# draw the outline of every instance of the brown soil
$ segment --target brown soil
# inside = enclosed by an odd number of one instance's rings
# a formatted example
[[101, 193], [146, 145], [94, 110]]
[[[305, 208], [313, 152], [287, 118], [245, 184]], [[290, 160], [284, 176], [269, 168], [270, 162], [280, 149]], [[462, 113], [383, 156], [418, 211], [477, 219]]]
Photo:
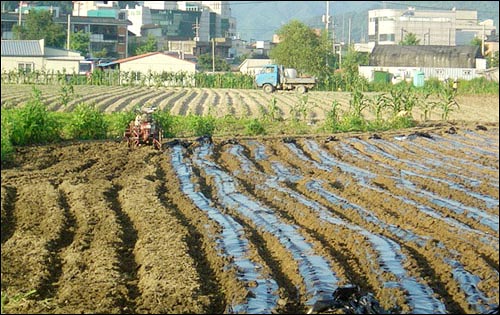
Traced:
[[[236, 253], [217, 245], [223, 237], [223, 227], [184, 192], [173, 159], [180, 152], [195, 192], [205, 195], [211, 208], [242, 227], [240, 237], [249, 243], [243, 257], [257, 265], [260, 276], [275, 282], [278, 288], [269, 294], [275, 301], [269, 308], [276, 313], [307, 313], [313, 296], [300, 268], [303, 256], [314, 255], [329, 263], [330, 271], [338, 281], [334, 286], [354, 284], [364, 293], [372, 293], [383, 308], [394, 312], [413, 313], [416, 306], [411, 303], [412, 291], [402, 285], [405, 279], [411, 279], [431, 290], [436, 303], [441, 303], [447, 312], [470, 314], [488, 310], [491, 304], [499, 303], [498, 274], [499, 126], [497, 122], [480, 124], [472, 123], [439, 124], [407, 130], [374, 134], [353, 133], [296, 137], [214, 138], [212, 147], [193, 139], [165, 142], [161, 153], [148, 146], [130, 151], [125, 143], [92, 141], [18, 148], [14, 164], [3, 168], [1, 190], [2, 294], [8, 296], [3, 313], [212, 313], [253, 312], [244, 306], [260, 297], [254, 291], [261, 282], [243, 280]], [[290, 246], [286, 246], [281, 235], [293, 235], [282, 231], [272, 232], [252, 216], [259, 211], [275, 218], [289, 230], [300, 235], [313, 252], [299, 251], [302, 256], [297, 257]], [[400, 277], [380, 261], [382, 252], [371, 242], [370, 235], [392, 241], [406, 276]], [[228, 175], [237, 191], [231, 193], [221, 188], [221, 179], [212, 172]], [[458, 269], [479, 280], [464, 283], [477, 289], [475, 297], [457, 275]], [[253, 202], [260, 206], [245, 215], [241, 208]], [[348, 224], [332, 224], [324, 218], [324, 214]], [[276, 164], [286, 168], [293, 177], [277, 171]], [[345, 201], [336, 204], [328, 195], [334, 195]], [[237, 196], [247, 200], [237, 206], [233, 202]], [[452, 266], [451, 260], [457, 261], [464, 270]], [[201, 154], [203, 148], [209, 149], [207, 157]], [[312, 188], [311, 183], [319, 183], [320, 187]]]

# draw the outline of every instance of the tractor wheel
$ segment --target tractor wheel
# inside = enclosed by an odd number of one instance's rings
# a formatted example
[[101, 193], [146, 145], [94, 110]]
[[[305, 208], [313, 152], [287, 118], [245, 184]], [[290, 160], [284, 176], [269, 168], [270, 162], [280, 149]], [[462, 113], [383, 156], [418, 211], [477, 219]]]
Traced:
[[160, 150], [161, 150], [162, 146], [162, 131], [160, 128], [157, 138], [153, 138], [153, 145], [155, 149]]
[[158, 138], [158, 142], [159, 146], [158, 149], [161, 150], [162, 146], [163, 134], [163, 130], [161, 129], [159, 131]]
[[132, 131], [131, 129], [130, 135], [128, 138], [128, 144], [129, 148], [134, 149], [140, 146], [140, 140], [139, 133], [136, 131], [138, 130], [133, 129]]

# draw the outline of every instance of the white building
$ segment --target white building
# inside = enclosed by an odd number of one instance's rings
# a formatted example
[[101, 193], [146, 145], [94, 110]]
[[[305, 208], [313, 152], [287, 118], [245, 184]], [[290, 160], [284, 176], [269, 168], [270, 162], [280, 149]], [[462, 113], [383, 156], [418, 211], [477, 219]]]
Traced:
[[143, 6], [151, 9], [160, 10], [176, 10], [177, 8], [177, 1], [143, 1]]
[[[108, 67], [115, 70], [118, 70], [122, 73], [133, 73], [133, 76], [126, 78], [122, 76], [120, 84], [130, 83], [131, 80], [138, 84], [142, 77], [146, 77], [150, 74], [175, 73], [179, 73], [192, 74], [196, 73], [196, 63], [178, 58], [174, 56], [160, 52], [152, 52], [144, 54], [113, 61], [103, 65], [104, 71]], [[190, 79], [186, 79], [190, 81], [183, 82], [187, 85], [195, 85]], [[172, 83], [164, 80], [163, 84], [167, 86]], [[149, 82], [149, 84], [153, 84], [153, 82]]]
[[90, 12], [94, 11], [98, 11], [104, 9], [112, 9], [118, 12], [119, 10], [118, 1], [73, 1], [73, 9], [72, 16], [93, 16]]
[[[155, 23], [155, 14], [157, 20], [160, 19], [158, 27], [164, 28], [171, 23], [177, 23], [172, 20], [167, 20], [163, 17], [166, 11], [175, 11], [200, 12], [200, 17], [193, 24], [193, 29], [195, 29], [196, 33], [193, 39], [197, 41], [209, 42], [213, 38], [236, 38], [236, 20], [231, 15], [231, 10], [229, 1], [143, 1], [141, 5], [136, 5], [135, 8], [126, 8], [127, 15], [133, 25], [129, 26], [129, 31], [138, 36], [145, 36], [140, 32], [147, 24], [150, 29], [151, 23]], [[162, 17], [158, 19], [159, 13]]]
[[152, 25], [152, 21], [151, 16], [150, 7], [136, 5], [135, 8], [130, 8], [127, 6], [125, 10], [127, 13], [127, 19], [133, 24], [128, 26], [128, 31], [134, 35], [139, 37], [142, 36], [142, 27], [148, 27]]
[[451, 46], [469, 44], [474, 37], [480, 37], [490, 35], [492, 31], [496, 30], [492, 20], [487, 20], [479, 23], [477, 16], [477, 11], [469, 10], [455, 10], [454, 8], [450, 10], [418, 10], [411, 7], [405, 10], [397, 9], [389, 9], [369, 10], [368, 15], [369, 20], [368, 29], [369, 43], [374, 43], [382, 45], [390, 45], [397, 44], [405, 38], [406, 34], [411, 33], [415, 34], [421, 45], [447, 45]]
[[80, 62], [85, 58], [77, 52], [68, 50], [46, 47], [44, 39], [39, 40], [1, 40], [1, 71], [25, 71], [29, 72], [38, 71], [56, 71], [64, 72], [68, 74], [78, 73]]

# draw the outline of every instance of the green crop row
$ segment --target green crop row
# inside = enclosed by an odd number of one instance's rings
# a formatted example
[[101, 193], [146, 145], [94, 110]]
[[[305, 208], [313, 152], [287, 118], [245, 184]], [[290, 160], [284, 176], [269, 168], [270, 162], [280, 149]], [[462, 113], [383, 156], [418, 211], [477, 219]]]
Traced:
[[[245, 74], [232, 72], [218, 73], [199, 73], [191, 74], [183, 71], [175, 73], [171, 72], [154, 73], [150, 71], [146, 74], [132, 71], [106, 70], [105, 71], [98, 69], [88, 76], [62, 71], [34, 71], [30, 72], [14, 71], [3, 71], [1, 75], [1, 84], [42, 84], [46, 85], [59, 84], [82, 85], [127, 86], [156, 86], [214, 88], [227, 88], [250, 89], [256, 88], [253, 76]], [[356, 91], [366, 92], [370, 91], [379, 92], [390, 91], [393, 87], [392, 83], [369, 82], [363, 77], [358, 74], [344, 71], [339, 71], [322, 78], [314, 90], [319, 91]], [[499, 82], [490, 81], [483, 77], [470, 80], [458, 80], [458, 94], [499, 94]], [[436, 78], [428, 78], [425, 82], [423, 87], [415, 88], [410, 81], [398, 83], [410, 86], [414, 89], [423, 91], [425, 93], [436, 93], [452, 82], [444, 82]]]
[[[276, 98], [272, 97], [268, 105], [262, 106], [260, 116], [240, 118], [230, 115], [215, 117], [210, 111], [206, 116], [190, 114], [184, 116], [174, 115], [167, 111], [159, 111], [154, 114], [156, 120], [162, 129], [164, 138], [185, 137], [196, 137], [206, 135], [234, 136], [245, 135], [327, 133], [350, 131], [373, 131], [405, 128], [415, 126], [412, 111], [416, 108], [421, 109], [423, 121], [427, 120], [432, 112], [440, 111], [442, 120], [447, 120], [451, 112], [459, 108], [455, 98], [456, 93], [450, 85], [440, 89], [435, 100], [429, 100], [430, 93], [424, 93], [404, 84], [393, 86], [389, 92], [367, 98], [359, 89], [352, 93], [348, 109], [341, 111], [338, 101], [333, 101], [324, 121], [319, 124], [310, 124], [309, 115], [315, 104], [309, 100], [309, 95], [297, 95], [296, 104], [290, 104], [291, 119], [285, 120], [278, 108]], [[2, 108], [1, 131], [2, 142], [1, 153], [2, 164], [12, 160], [15, 146], [51, 143], [68, 140], [114, 139], [121, 138], [129, 122], [133, 120], [139, 105], [128, 111], [104, 113], [93, 104], [79, 103], [71, 111], [63, 112], [50, 111], [42, 99], [40, 90], [33, 86], [32, 96], [23, 107]], [[371, 112], [376, 119], [369, 120], [364, 117], [367, 111]]]

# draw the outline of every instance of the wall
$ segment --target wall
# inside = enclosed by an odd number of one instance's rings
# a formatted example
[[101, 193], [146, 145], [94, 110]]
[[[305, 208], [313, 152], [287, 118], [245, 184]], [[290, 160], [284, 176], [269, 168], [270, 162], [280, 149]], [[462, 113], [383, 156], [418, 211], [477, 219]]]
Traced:
[[415, 67], [392, 67], [370, 66], [359, 66], [358, 70], [360, 75], [371, 81], [373, 80], [373, 71], [386, 71], [392, 73], [396, 81], [401, 79], [404, 80], [411, 80], [416, 71], [423, 71], [425, 80], [432, 77], [441, 80], [457, 78], [464, 80], [470, 80], [479, 77], [478, 69], [472, 68], [437, 68]]
[[144, 73], [148, 73], [149, 70], [154, 73], [169, 72], [175, 72], [184, 71], [190, 73], [195, 73], [195, 64], [191, 62], [183, 60], [177, 59], [177, 58], [161, 54], [154, 55], [125, 62], [120, 64], [120, 71], [134, 71]]
[[21, 63], [33, 63], [34, 65], [34, 70], [37, 71], [35, 70], [41, 71], [44, 67], [43, 57], [7, 57], [2, 56], [1, 59], [1, 67], [2, 71], [7, 71], [18, 70], [18, 64]]

